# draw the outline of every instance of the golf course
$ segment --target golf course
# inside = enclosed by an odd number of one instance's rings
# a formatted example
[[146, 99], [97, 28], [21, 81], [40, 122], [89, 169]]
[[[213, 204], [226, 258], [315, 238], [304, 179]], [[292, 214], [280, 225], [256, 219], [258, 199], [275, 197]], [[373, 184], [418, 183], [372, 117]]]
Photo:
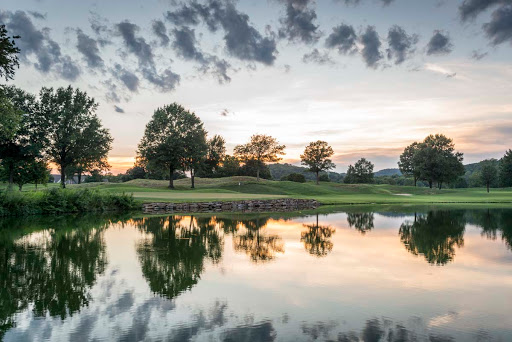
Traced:
[[[491, 189], [489, 194], [484, 188], [448, 189], [432, 189], [424, 187], [401, 186], [366, 184], [345, 184], [326, 182], [321, 182], [318, 186], [313, 182], [299, 183], [283, 181], [262, 180], [258, 181], [253, 177], [226, 177], [222, 178], [204, 179], [196, 178], [196, 189], [190, 189], [190, 179], [182, 179], [175, 181], [175, 190], [168, 189], [168, 181], [140, 179], [130, 181], [123, 183], [89, 183], [69, 186], [70, 189], [89, 188], [103, 192], [132, 194], [135, 199], [142, 202], [172, 202], [176, 203], [210, 201], [227, 201], [257, 199], [296, 198], [317, 200], [323, 205], [382, 204], [419, 204], [464, 203], [491, 203], [512, 204], [512, 188]], [[27, 186], [25, 191], [34, 191], [33, 187]]]

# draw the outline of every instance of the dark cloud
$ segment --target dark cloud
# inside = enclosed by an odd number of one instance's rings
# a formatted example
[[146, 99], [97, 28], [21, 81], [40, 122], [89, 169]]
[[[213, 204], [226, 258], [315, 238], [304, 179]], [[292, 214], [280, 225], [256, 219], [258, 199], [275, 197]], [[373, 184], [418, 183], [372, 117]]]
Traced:
[[479, 14], [494, 6], [499, 5], [508, 4], [512, 4], [512, 0], [464, 0], [462, 4], [459, 6], [459, 10], [460, 16], [463, 21], [467, 21], [467, 20], [476, 18]]
[[313, 24], [317, 18], [316, 11], [308, 6], [315, 1], [309, 0], [279, 0], [286, 4], [286, 13], [284, 17], [280, 19], [281, 27], [279, 30], [279, 36], [282, 38], [286, 38], [292, 41], [298, 41], [309, 44], [318, 41], [320, 34], [318, 30], [318, 25]]
[[29, 14], [36, 19], [45, 20], [47, 16], [46, 12], [45, 14], [35, 11], [28, 11]]
[[414, 52], [414, 47], [418, 40], [418, 37], [415, 35], [408, 35], [404, 29], [397, 25], [390, 28], [387, 39], [389, 47], [387, 50], [388, 59], [394, 59], [396, 64], [401, 64], [408, 56]]
[[472, 59], [476, 60], [480, 60], [484, 58], [488, 55], [488, 52], [482, 52], [478, 50], [473, 50], [471, 56]]
[[68, 81], [75, 81], [78, 77], [80, 75], [81, 71], [79, 67], [70, 57], [66, 55], [60, 59], [60, 63], [58, 64], [57, 65], [57, 71], [60, 76], [64, 79]]
[[321, 65], [334, 65], [335, 63], [330, 57], [328, 53], [326, 52], [322, 53], [317, 49], [316, 48], [309, 53], [304, 54], [303, 59], [302, 59], [304, 63], [315, 63]]
[[380, 48], [382, 44], [378, 34], [373, 26], [368, 26], [365, 32], [361, 35], [360, 39], [363, 46], [362, 51], [361, 49], [362, 56], [367, 66], [372, 68], [376, 68], [379, 62], [383, 57], [382, 53], [380, 52]]
[[158, 37], [161, 46], [168, 46], [170, 39], [167, 34], [167, 31], [165, 25], [162, 21], [158, 20], [154, 20], [152, 24], [152, 30], [154, 34]]
[[327, 37], [326, 42], [326, 46], [329, 48], [338, 49], [338, 52], [342, 54], [352, 53], [357, 51], [356, 43], [357, 39], [357, 36], [353, 27], [345, 24], [342, 24], [333, 28], [333, 32]]
[[128, 51], [137, 57], [139, 66], [144, 79], [156, 86], [158, 90], [165, 92], [174, 90], [180, 81], [180, 76], [175, 73], [169, 68], [159, 72], [157, 72], [154, 60], [154, 55], [151, 47], [144, 38], [136, 35], [139, 30], [138, 26], [128, 21], [124, 21], [117, 24], [116, 27], [118, 32], [121, 36], [124, 44]]
[[[492, 45], [498, 45], [503, 43], [508, 42], [512, 43], [512, 5], [507, 5], [499, 8], [493, 12], [491, 19], [489, 23], [484, 24], [483, 28], [487, 36], [491, 41]], [[512, 3], [512, 1], [508, 2]]]
[[139, 87], [140, 82], [138, 77], [135, 74], [128, 70], [124, 68], [119, 64], [115, 64], [113, 71], [112, 69], [112, 74], [125, 85], [127, 89], [133, 92], [137, 92]]
[[183, 5], [175, 11], [166, 13], [166, 18], [171, 22], [177, 25], [187, 24], [194, 25], [204, 22], [210, 31], [215, 32], [221, 28], [224, 32], [224, 41], [229, 54], [241, 60], [252, 62], [259, 62], [268, 65], [272, 65], [275, 61], [277, 52], [275, 39], [271, 37], [263, 37], [261, 33], [250, 24], [248, 15], [238, 11], [233, 2], [225, 0], [209, 0], [207, 4], [203, 5], [193, 1], [187, 5]]
[[439, 30], [435, 30], [432, 37], [427, 45], [427, 55], [438, 55], [447, 54], [452, 51], [453, 45], [450, 38], [448, 34], [443, 32]]
[[100, 46], [105, 46], [111, 44], [112, 42], [109, 37], [112, 35], [112, 31], [108, 25], [108, 21], [104, 18], [103, 18], [98, 14], [94, 12], [90, 12], [89, 22], [91, 28], [97, 36], [97, 40]]
[[99, 68], [103, 67], [104, 63], [102, 58], [100, 57], [99, 52], [98, 44], [96, 40], [87, 35], [81, 30], [77, 29], [76, 31], [77, 35], [77, 50], [81, 53], [87, 64], [91, 68]]
[[114, 105], [114, 108], [115, 112], [120, 113], [125, 113], [124, 109], [116, 105]]
[[80, 69], [70, 57], [62, 55], [60, 45], [52, 39], [48, 28], [40, 29], [36, 28], [29, 16], [23, 11], [9, 12], [0, 12], [0, 17], [6, 22], [9, 32], [21, 37], [15, 42], [20, 49], [20, 58], [22, 62], [30, 64], [30, 57], [34, 56], [36, 61], [33, 65], [38, 70], [44, 73], [48, 73], [53, 70], [59, 76], [69, 81], [75, 80], [80, 73]]
[[173, 37], [172, 47], [176, 52], [178, 56], [186, 60], [193, 60], [200, 64], [199, 71], [205, 74], [211, 74], [216, 77], [219, 83], [226, 83], [231, 81], [228, 72], [231, 67], [230, 63], [215, 56], [203, 53], [199, 48], [194, 30], [187, 27], [181, 27], [172, 31]]

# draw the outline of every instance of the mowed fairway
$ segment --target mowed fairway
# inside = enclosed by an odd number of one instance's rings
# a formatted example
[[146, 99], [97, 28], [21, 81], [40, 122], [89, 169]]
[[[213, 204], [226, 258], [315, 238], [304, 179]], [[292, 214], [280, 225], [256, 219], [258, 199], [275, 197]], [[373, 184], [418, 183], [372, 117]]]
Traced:
[[168, 189], [168, 181], [144, 180], [135, 180], [120, 184], [106, 183], [94, 183], [71, 186], [69, 188], [82, 187], [90, 187], [102, 191], [131, 193], [136, 198], [146, 202], [181, 202], [242, 200], [253, 199], [294, 198], [315, 199], [326, 205], [367, 204], [425, 204], [448, 203], [491, 203], [512, 204], [512, 188], [498, 189], [492, 189], [489, 195], [484, 188], [456, 189], [437, 189], [384, 185], [351, 185], [327, 182], [316, 185], [311, 182], [301, 184], [293, 182], [262, 180], [258, 183], [254, 177], [228, 177], [215, 179], [196, 179], [196, 189], [190, 189], [190, 179], [182, 179], [175, 182], [175, 190]]

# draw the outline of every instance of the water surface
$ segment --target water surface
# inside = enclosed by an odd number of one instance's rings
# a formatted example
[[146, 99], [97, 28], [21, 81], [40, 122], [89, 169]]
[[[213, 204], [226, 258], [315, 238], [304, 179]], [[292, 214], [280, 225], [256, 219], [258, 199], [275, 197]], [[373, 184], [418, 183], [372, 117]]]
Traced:
[[318, 213], [183, 215], [159, 217], [99, 216], [10, 219], [0, 220], [0, 336], [6, 341], [457, 341], [512, 341], [512, 209], [415, 209], [411, 208], [368, 210], [353, 208], [328, 214]]

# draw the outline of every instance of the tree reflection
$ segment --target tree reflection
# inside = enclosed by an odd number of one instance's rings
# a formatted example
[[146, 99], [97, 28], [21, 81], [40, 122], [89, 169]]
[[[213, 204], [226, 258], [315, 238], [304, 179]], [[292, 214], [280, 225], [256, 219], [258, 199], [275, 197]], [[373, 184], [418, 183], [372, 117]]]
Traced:
[[152, 291], [166, 298], [173, 298], [196, 285], [204, 268], [205, 259], [217, 263], [222, 257], [223, 240], [209, 219], [197, 219], [193, 217], [188, 217], [188, 224], [184, 218], [176, 216], [168, 217], [149, 217], [133, 221], [138, 228], [149, 235], [137, 245], [137, 251], [141, 265], [143, 275], [146, 279]]
[[[48, 315], [63, 319], [76, 313], [91, 300], [89, 291], [95, 282], [98, 275], [104, 272], [107, 262], [103, 232], [103, 228], [109, 224], [110, 220], [99, 217], [87, 217], [63, 216], [56, 220], [38, 218], [34, 220], [16, 220], [7, 219], [1, 221], [0, 250], [0, 339], [5, 332], [16, 324], [13, 315], [32, 306], [34, 316], [41, 317]], [[19, 222], [23, 222], [25, 229], [33, 232], [22, 237], [17, 229]], [[52, 229], [41, 229], [41, 227], [52, 227]], [[9, 225], [14, 229], [5, 229]]]
[[277, 253], [284, 253], [284, 245], [281, 238], [277, 235], [270, 235], [265, 233], [264, 229], [270, 218], [262, 218], [258, 217], [248, 220], [242, 220], [241, 223], [245, 228], [245, 233], [234, 236], [234, 247], [236, 251], [244, 252], [249, 255], [252, 261], [257, 263], [270, 261], [274, 259]]
[[502, 239], [506, 244], [508, 248], [512, 250], [512, 210], [508, 209], [488, 209], [484, 210], [472, 210], [467, 213], [468, 221], [482, 227], [482, 234], [488, 238], [493, 240], [497, 239], [499, 233]]
[[320, 215], [316, 214], [316, 224], [306, 225], [307, 224], [302, 225], [308, 229], [301, 233], [301, 240], [304, 244], [305, 249], [311, 254], [320, 257], [325, 256], [331, 252], [333, 247], [333, 244], [330, 239], [335, 230], [329, 226], [319, 226], [319, 216]]
[[414, 222], [406, 221], [400, 227], [399, 233], [402, 242], [408, 251], [415, 255], [422, 254], [429, 263], [437, 265], [444, 265], [453, 260], [455, 253], [455, 246], [462, 247], [464, 243], [463, 237], [465, 229], [466, 222], [463, 211], [431, 211], [424, 215], [419, 215], [415, 214]]
[[364, 212], [360, 213], [347, 213], [347, 221], [350, 227], [353, 227], [359, 231], [364, 235], [365, 234], [373, 229], [374, 229], [374, 214], [371, 212]]

